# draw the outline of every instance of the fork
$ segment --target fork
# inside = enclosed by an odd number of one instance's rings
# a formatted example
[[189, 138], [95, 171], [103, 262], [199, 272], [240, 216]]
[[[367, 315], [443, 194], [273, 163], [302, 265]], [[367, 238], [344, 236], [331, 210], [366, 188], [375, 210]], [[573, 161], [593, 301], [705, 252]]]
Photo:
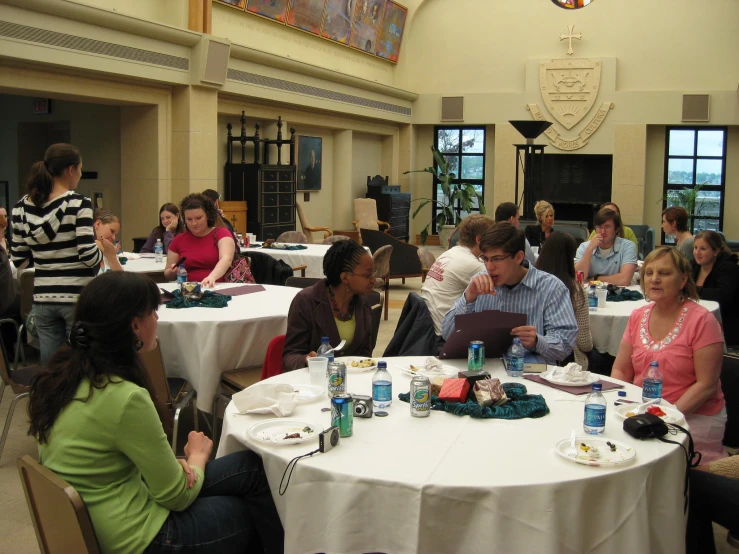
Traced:
[[573, 428], [571, 432], [570, 441], [570, 448], [568, 449], [567, 456], [571, 458], [575, 458], [577, 456], [576, 441], [576, 430]]

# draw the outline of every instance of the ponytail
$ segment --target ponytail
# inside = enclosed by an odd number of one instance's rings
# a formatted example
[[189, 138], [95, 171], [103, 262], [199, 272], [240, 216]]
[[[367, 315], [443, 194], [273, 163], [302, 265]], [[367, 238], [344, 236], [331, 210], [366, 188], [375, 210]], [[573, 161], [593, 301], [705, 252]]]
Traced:
[[58, 143], [50, 146], [46, 151], [43, 160], [35, 162], [32, 166], [27, 181], [28, 194], [34, 205], [40, 206], [47, 202], [52, 190], [54, 177], [61, 177], [65, 170], [71, 166], [77, 167], [81, 162], [81, 154], [78, 148], [72, 145], [63, 143]]

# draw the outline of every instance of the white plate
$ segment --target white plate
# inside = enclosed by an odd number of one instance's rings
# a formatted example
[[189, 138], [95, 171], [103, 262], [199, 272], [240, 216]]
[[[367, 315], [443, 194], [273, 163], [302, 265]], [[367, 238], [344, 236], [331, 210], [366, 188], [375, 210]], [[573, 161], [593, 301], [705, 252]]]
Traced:
[[[666, 413], [666, 416], [660, 416], [665, 423], [674, 423], [679, 424], [685, 422], [684, 416], [680, 411], [673, 407], [660, 404], [658, 407]], [[615, 407], [615, 412], [620, 418], [625, 419], [628, 417], [626, 414], [636, 409], [640, 404], [623, 404]], [[643, 408], [640, 413], [645, 413], [649, 406]]]
[[459, 370], [458, 370], [452, 366], [442, 365], [442, 372], [431, 371], [427, 371], [425, 364], [412, 364], [416, 369], [415, 371], [410, 368], [410, 366], [398, 366], [403, 373], [412, 377], [419, 374], [429, 377], [434, 377], [438, 376], [447, 378], [452, 377], [457, 377]]
[[[577, 457], [571, 459], [567, 454], [570, 448], [570, 438], [563, 439], [556, 443], [555, 450], [559, 455], [566, 459], [580, 464], [596, 466], [610, 466], [628, 462], [636, 456], [636, 452], [634, 448], [622, 442], [601, 436], [581, 435], [576, 438], [575, 446], [577, 450]], [[599, 451], [600, 457], [594, 458], [580, 448], [582, 442], [589, 446], [595, 446]], [[607, 442], [613, 443], [616, 447], [615, 453], [607, 444]]]
[[[248, 435], [252, 438], [263, 443], [283, 445], [287, 445], [308, 442], [317, 439], [322, 429], [323, 428], [313, 423], [305, 420], [293, 418], [276, 418], [263, 421], [254, 425], [247, 430]], [[301, 438], [284, 439], [285, 434], [301, 433]], [[311, 428], [311, 433], [303, 430], [307, 428]]]
[[[371, 371], [377, 369], [377, 364], [376, 366], [377, 359], [357, 356], [346, 356], [335, 358], [335, 361], [341, 362], [345, 363], [348, 373], [361, 373]], [[371, 366], [364, 368], [356, 367], [352, 367], [351, 362], [357, 362], [361, 360], [366, 360], [369, 359], [375, 362], [375, 364]]]
[[567, 386], [585, 386], [599, 381], [600, 379], [599, 375], [591, 372], [587, 381], [577, 381], [575, 382], [562, 380], [559, 375], [554, 378], [550, 378], [550, 371], [546, 371], [548, 372], [539, 374], [542, 378], [549, 382], [556, 384]]
[[320, 386], [308, 384], [292, 385], [297, 395], [297, 402], [302, 403], [309, 402], [324, 396], [325, 388]]

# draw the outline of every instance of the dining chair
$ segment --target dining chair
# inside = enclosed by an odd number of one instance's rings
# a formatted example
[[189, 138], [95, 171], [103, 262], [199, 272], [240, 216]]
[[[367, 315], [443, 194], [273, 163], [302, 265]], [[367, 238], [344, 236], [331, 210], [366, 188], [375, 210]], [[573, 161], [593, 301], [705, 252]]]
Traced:
[[378, 220], [377, 207], [375, 199], [362, 198], [358, 198], [354, 200], [354, 218], [353, 223], [357, 232], [361, 229], [368, 229], [378, 231], [380, 230], [380, 225], [386, 226], [385, 233], [389, 233], [390, 223]]
[[324, 239], [321, 244], [327, 245], [332, 244], [335, 242], [345, 240], [352, 240], [349, 236], [343, 235], [334, 235]]
[[281, 234], [277, 237], [276, 242], [281, 243], [285, 243], [306, 244], [309, 242], [305, 234], [299, 231], [288, 231]]
[[302, 206], [299, 202], [296, 202], [296, 206], [298, 217], [303, 233], [305, 233], [308, 239], [308, 243], [313, 243], [312, 237], [312, 233], [317, 232], [324, 232], [323, 239], [325, 240], [331, 237], [332, 233], [331, 229], [327, 227], [314, 227], [310, 225], [307, 219]]
[[376, 250], [373, 255], [374, 269], [374, 273], [378, 278], [375, 282], [375, 287], [384, 291], [384, 300], [385, 310], [384, 319], [388, 320], [389, 286], [390, 260], [393, 252], [393, 246], [385, 245]]
[[27, 454], [17, 460], [17, 465], [40, 550], [44, 554], [65, 554], [69, 553], [96, 554], [100, 552], [91, 519], [87, 508], [79, 494], [72, 486], [48, 468], [42, 465]]

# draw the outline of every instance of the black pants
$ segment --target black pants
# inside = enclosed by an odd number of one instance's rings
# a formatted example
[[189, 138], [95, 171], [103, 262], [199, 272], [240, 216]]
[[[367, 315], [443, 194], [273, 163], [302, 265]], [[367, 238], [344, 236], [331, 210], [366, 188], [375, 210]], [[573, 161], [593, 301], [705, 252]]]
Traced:
[[686, 537], [686, 554], [715, 554], [715, 547], [712, 522], [715, 522], [731, 531], [735, 534], [739, 534], [739, 480], [710, 473], [706, 471], [696, 470], [691, 470], [690, 483], [690, 503]]

